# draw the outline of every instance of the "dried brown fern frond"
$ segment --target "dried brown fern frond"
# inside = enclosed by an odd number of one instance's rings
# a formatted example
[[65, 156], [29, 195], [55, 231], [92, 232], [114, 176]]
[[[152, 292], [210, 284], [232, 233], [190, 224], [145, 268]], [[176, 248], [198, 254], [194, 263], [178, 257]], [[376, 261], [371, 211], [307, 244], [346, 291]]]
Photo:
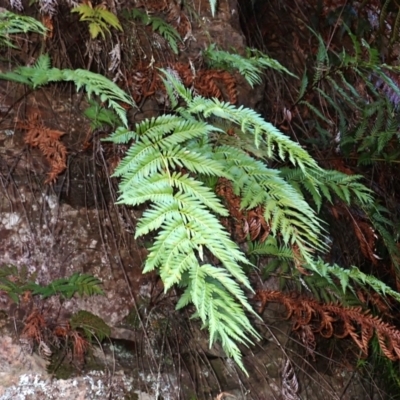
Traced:
[[383, 321], [380, 317], [371, 315], [368, 310], [365, 310], [361, 307], [344, 307], [338, 304], [322, 304], [313, 299], [294, 293], [287, 294], [282, 292], [276, 291], [261, 290], [256, 293], [255, 300], [261, 302], [260, 312], [263, 312], [268, 302], [278, 302], [286, 306], [287, 312], [287, 318], [292, 318], [294, 322], [293, 330], [302, 330], [307, 327], [308, 339], [306, 340], [310, 341], [310, 335], [315, 334], [319, 334], [327, 339], [333, 336], [340, 338], [350, 337], [364, 354], [368, 356], [368, 347], [374, 333], [377, 335], [379, 344], [385, 356], [391, 360], [400, 360], [400, 331], [394, 326]]
[[73, 354], [74, 358], [78, 363], [82, 365], [84, 363], [84, 359], [87, 351], [89, 347], [89, 344], [87, 340], [83, 338], [81, 334], [75, 330], [74, 330], [70, 332], [70, 336], [72, 340], [73, 344]]
[[63, 172], [66, 168], [67, 150], [64, 144], [60, 140], [61, 136], [65, 134], [64, 132], [45, 127], [38, 114], [32, 113], [25, 122], [19, 122], [18, 127], [27, 131], [24, 138], [25, 143], [33, 147], [38, 147], [50, 165], [50, 171], [46, 180], [45, 183], [50, 183], [54, 182], [58, 175]]
[[35, 308], [26, 318], [24, 322], [24, 327], [22, 332], [22, 336], [37, 343], [39, 343], [42, 341], [43, 331], [46, 326], [45, 319], [43, 315], [39, 310]]
[[259, 206], [249, 210], [243, 210], [241, 207], [241, 197], [235, 194], [231, 183], [226, 178], [219, 178], [216, 190], [217, 195], [218, 195], [224, 199], [225, 204], [229, 211], [230, 218], [224, 218], [222, 222], [226, 228], [238, 242], [243, 242], [248, 235], [251, 241], [257, 240], [261, 243], [265, 242], [269, 234], [271, 229], [264, 217], [264, 212], [263, 207]]
[[149, 63], [145, 63], [140, 61], [133, 71], [129, 71], [127, 74], [127, 83], [131, 94], [133, 98], [136, 103], [140, 103], [143, 99], [154, 94], [156, 90], [163, 87], [157, 68], [161, 65], [152, 65]]
[[236, 84], [236, 80], [229, 72], [221, 70], [201, 70], [197, 75], [194, 84], [195, 88], [199, 91], [200, 94], [206, 97], [215, 97], [219, 99], [224, 99], [223, 92], [224, 90], [228, 99], [231, 104], [236, 104], [237, 100]]
[[89, 347], [89, 343], [77, 329], [71, 329], [71, 324], [67, 321], [57, 324], [52, 328], [50, 327], [54, 324], [53, 320], [54, 316], [42, 312], [35, 307], [32, 312], [24, 319], [24, 327], [22, 331], [22, 337], [28, 339], [31, 343], [35, 343], [38, 347], [39, 354], [47, 357], [51, 356], [54, 346], [59, 347], [60, 340], [71, 345], [72, 354], [73, 358], [78, 365], [82, 365], [84, 362], [85, 356]]
[[374, 251], [376, 245], [377, 237], [372, 227], [367, 222], [359, 220], [353, 218], [351, 219], [354, 231], [359, 243], [361, 251], [365, 258], [367, 258], [374, 265], [378, 265], [378, 258]]
[[182, 63], [174, 63], [171, 67], [178, 73], [183, 83], [187, 87], [193, 87], [201, 96], [208, 97], [215, 97], [221, 100], [223, 100], [225, 96], [234, 105], [237, 101], [236, 80], [229, 72], [222, 70], [210, 70], [200, 69], [196, 71], [193, 70], [190, 64]]

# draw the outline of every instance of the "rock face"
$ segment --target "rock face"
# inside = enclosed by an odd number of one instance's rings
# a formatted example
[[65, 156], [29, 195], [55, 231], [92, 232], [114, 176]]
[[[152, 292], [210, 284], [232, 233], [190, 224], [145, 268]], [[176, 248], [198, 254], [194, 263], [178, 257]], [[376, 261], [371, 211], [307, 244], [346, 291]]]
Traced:
[[14, 343], [11, 337], [3, 335], [0, 339], [0, 399], [5, 400], [24, 400], [75, 399], [79, 400], [98, 399], [107, 399], [112, 392], [114, 399], [124, 399], [126, 395], [133, 392], [133, 378], [126, 377], [121, 371], [113, 376], [104, 372], [98, 371], [91, 372], [83, 376], [65, 380], [59, 379], [54, 381], [46, 371], [47, 362], [36, 354], [30, 354], [19, 345]]
[[[53, 312], [55, 321], [85, 309], [102, 318], [112, 329], [112, 338], [119, 340], [102, 348], [103, 371], [82, 372], [79, 376], [65, 380], [52, 378], [45, 370], [49, 363], [22, 346], [16, 337], [12, 339], [8, 334], [0, 335], [0, 400], [81, 399], [154, 399], [159, 394], [164, 399], [216, 398], [259, 399], [292, 398], [317, 399], [323, 398], [368, 399], [355, 378], [351, 384], [351, 373], [338, 371], [336, 376], [313, 369], [308, 361], [291, 367], [306, 371], [297, 391], [286, 382], [286, 393], [282, 381], [289, 376], [284, 348], [290, 340], [288, 323], [271, 324], [272, 335], [266, 331], [264, 341], [250, 351], [245, 351], [244, 361], [251, 377], [244, 376], [218, 348], [209, 349], [207, 337], [194, 322], [188, 322], [186, 316], [174, 311], [176, 293], [165, 295], [157, 277], [151, 274], [142, 277], [141, 270], [147, 252], [144, 244], [133, 240], [136, 219], [142, 212], [114, 205], [117, 197], [116, 181], [108, 176], [126, 148], [112, 148], [95, 135], [87, 141], [88, 124], [77, 107], [81, 97], [46, 87], [24, 96], [20, 86], [0, 81], [0, 265], [14, 265], [42, 284], [79, 272], [93, 275], [102, 280], [105, 295], [64, 300], [58, 298], [28, 303]], [[209, 2], [195, 0], [192, 5], [200, 18], [192, 21], [192, 39], [188, 41], [184, 56], [186, 60], [196, 56], [211, 40], [227, 50], [233, 47], [241, 53], [246, 45], [239, 26], [237, 6], [235, 0], [219, 1], [219, 13], [213, 19], [209, 10]], [[33, 112], [39, 115], [45, 126], [65, 132], [61, 139], [68, 149], [67, 170], [51, 185], [44, 185], [50, 166], [37, 149], [29, 148], [24, 141], [24, 131], [18, 128], [18, 121], [23, 121]], [[9, 315], [11, 327], [16, 326], [18, 338], [30, 309], [22, 302], [17, 306], [0, 290], [0, 308]], [[260, 92], [253, 92], [242, 82], [237, 86], [239, 103], [253, 108], [260, 100]], [[135, 115], [136, 120], [152, 116], [159, 104], [152, 98]], [[274, 310], [270, 320], [282, 319], [282, 314]]]

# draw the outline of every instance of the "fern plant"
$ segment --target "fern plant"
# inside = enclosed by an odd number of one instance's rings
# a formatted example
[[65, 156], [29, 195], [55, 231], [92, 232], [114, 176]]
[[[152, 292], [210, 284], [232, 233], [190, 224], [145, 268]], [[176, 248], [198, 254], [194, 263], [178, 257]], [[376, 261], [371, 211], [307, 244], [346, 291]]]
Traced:
[[80, 21], [84, 21], [88, 22], [89, 26], [89, 31], [92, 39], [96, 39], [100, 33], [104, 40], [106, 32], [110, 34], [110, 27], [122, 31], [122, 27], [116, 15], [106, 9], [106, 7], [104, 3], [95, 6], [94, 7], [90, 1], [87, 1], [86, 4], [82, 4], [74, 8], [70, 11], [73, 13], [77, 12], [80, 16]]
[[105, 323], [103, 319], [89, 312], [84, 310], [80, 310], [71, 317], [70, 321], [71, 329], [74, 330], [82, 330], [86, 338], [91, 342], [92, 342], [95, 337], [97, 341], [101, 342], [105, 339], [111, 337], [111, 328]]
[[33, 88], [36, 88], [47, 84], [51, 82], [72, 81], [76, 86], [78, 91], [81, 87], [85, 88], [89, 97], [93, 93], [99, 96], [101, 102], [108, 102], [108, 106], [115, 112], [125, 126], [127, 126], [127, 122], [126, 111], [120, 103], [124, 103], [130, 106], [134, 106], [134, 101], [121, 89], [114, 83], [102, 75], [81, 69], [72, 70], [68, 69], [61, 70], [57, 68], [51, 67], [50, 59], [48, 55], [43, 55], [39, 57], [34, 65], [30, 67], [21, 66], [12, 71], [4, 73], [0, 73], [0, 79], [3, 79], [25, 84]]
[[280, 72], [284, 72], [292, 76], [295, 76], [277, 61], [269, 57], [258, 50], [248, 48], [246, 56], [242, 56], [238, 54], [231, 53], [217, 49], [215, 44], [211, 44], [203, 53], [204, 58], [209, 67], [231, 71], [237, 69], [249, 84], [252, 88], [255, 84], [260, 84], [263, 71], [268, 68], [274, 69]]
[[121, 125], [121, 121], [118, 117], [113, 111], [102, 106], [97, 102], [95, 100], [89, 99], [89, 107], [84, 111], [84, 115], [91, 121], [90, 126], [91, 130], [95, 130], [105, 126], [109, 126], [115, 128], [120, 125]]
[[[289, 162], [301, 172], [293, 173], [290, 179], [301, 176], [305, 187], [314, 184], [313, 197], [319, 205], [321, 193], [329, 198], [329, 190], [336, 192], [348, 201], [354, 196], [367, 204], [370, 200], [369, 191], [355, 179], [346, 178], [341, 174], [321, 170], [307, 152], [252, 110], [211, 99], [195, 96], [173, 77], [165, 72], [165, 84], [176, 113], [143, 121], [135, 126], [135, 131], [119, 128], [108, 140], [117, 143], [134, 142], [113, 175], [121, 178], [119, 203], [135, 206], [147, 202], [152, 204], [137, 224], [135, 238], [154, 231], [158, 232], [145, 264], [144, 273], [158, 268], [166, 290], [176, 284], [185, 289], [177, 305], [178, 309], [192, 303], [196, 309], [196, 314], [210, 331], [210, 345], [216, 340], [220, 340], [226, 352], [243, 368], [237, 342], [249, 345], [250, 339], [259, 337], [244, 312], [252, 310], [240, 285], [251, 291], [250, 283], [242, 267], [251, 263], [230, 238], [217, 217], [229, 215], [211, 188], [204, 185], [202, 177], [223, 177], [231, 181], [235, 192], [242, 197], [242, 208], [249, 209], [261, 205], [274, 237], [281, 239], [288, 256], [314, 270], [319, 270], [319, 263], [314, 260], [313, 253], [324, 249], [322, 224], [315, 212], [306, 201], [298, 185], [291, 184], [280, 171], [268, 167], [268, 160], [278, 159]], [[252, 137], [257, 147], [265, 148], [264, 159], [259, 160], [236, 145], [218, 144], [218, 136], [227, 135], [218, 125], [209, 122], [224, 120]], [[183, 101], [185, 106], [179, 106], [179, 101]]]
[[[380, 60], [379, 51], [364, 40], [357, 37], [345, 26], [344, 28], [352, 45], [352, 49], [344, 49], [339, 53], [329, 50], [321, 36], [312, 31], [318, 42], [318, 49], [315, 61], [313, 74], [304, 73], [300, 87], [297, 104], [306, 106], [310, 112], [311, 125], [315, 126], [318, 135], [308, 141], [328, 149], [334, 144], [336, 153], [345, 158], [356, 159], [359, 165], [366, 165], [376, 161], [397, 164], [400, 153], [398, 126], [400, 120], [399, 107], [400, 102], [399, 67], [387, 65]], [[368, 207], [365, 202], [360, 207], [372, 226], [381, 237], [397, 275], [400, 270], [400, 253], [395, 240], [398, 230], [393, 217], [389, 218], [388, 209], [370, 201]], [[325, 104], [325, 109], [307, 100], [313, 97], [319, 99], [319, 104]]]
[[156, 32], [162, 36], [168, 43], [170, 47], [175, 54], [179, 53], [178, 44], [182, 42], [181, 38], [177, 30], [164, 20], [162, 18], [150, 15], [138, 9], [133, 9], [124, 13], [127, 18], [133, 18], [141, 21], [145, 25], [151, 25], [152, 30]]
[[0, 11], [0, 46], [5, 46], [15, 48], [17, 47], [12, 43], [10, 36], [11, 35], [30, 32], [35, 33], [42, 35], [45, 35], [47, 29], [41, 22], [31, 17], [19, 15], [13, 13], [6, 10]]
[[100, 280], [90, 275], [77, 273], [75, 273], [68, 278], [62, 278], [54, 280], [48, 285], [44, 286], [33, 283], [29, 283], [22, 288], [26, 290], [31, 290], [33, 295], [39, 295], [44, 299], [52, 296], [58, 294], [67, 299], [72, 298], [76, 292], [80, 297], [87, 296], [91, 296], [100, 294], [104, 294], [99, 285], [101, 284]]
[[[396, 162], [400, 151], [398, 144], [397, 127], [399, 122], [398, 105], [400, 101], [400, 90], [397, 76], [400, 67], [386, 65], [380, 61], [378, 50], [368, 44], [365, 40], [357, 38], [347, 27], [347, 33], [353, 45], [352, 53], [344, 49], [339, 53], [330, 52], [321, 36], [313, 32], [318, 41], [318, 50], [315, 62], [316, 67], [311, 82], [306, 72], [303, 76], [299, 92], [298, 104], [305, 105], [315, 117], [316, 129], [327, 145], [333, 141], [337, 143], [339, 149], [347, 156], [356, 153], [360, 164], [367, 163], [377, 159]], [[326, 108], [330, 110], [329, 115], [323, 110], [306, 100], [306, 93], [314, 92], [321, 99], [320, 103], [326, 104]], [[349, 120], [348, 115], [354, 116]]]
[[56, 295], [60, 295], [65, 298], [70, 298], [76, 293], [80, 296], [91, 296], [104, 293], [100, 287], [101, 281], [91, 275], [76, 273], [67, 278], [56, 279], [47, 285], [43, 285], [35, 283], [35, 276], [30, 276], [27, 272], [27, 268], [23, 268], [19, 269], [15, 266], [4, 265], [0, 267], [0, 290], [7, 294], [14, 302], [19, 303], [19, 296], [28, 291], [35, 295], [39, 295], [44, 299]]

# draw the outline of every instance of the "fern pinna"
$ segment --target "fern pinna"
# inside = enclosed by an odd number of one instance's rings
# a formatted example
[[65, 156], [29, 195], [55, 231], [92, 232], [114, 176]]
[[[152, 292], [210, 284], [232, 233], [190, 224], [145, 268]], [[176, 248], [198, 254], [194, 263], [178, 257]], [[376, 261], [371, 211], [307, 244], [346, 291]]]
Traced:
[[[119, 203], [135, 206], [147, 202], [152, 204], [138, 222], [135, 237], [158, 231], [145, 264], [144, 273], [158, 268], [166, 290], [176, 284], [185, 289], [177, 305], [178, 309], [193, 303], [196, 309], [196, 315], [210, 331], [210, 344], [220, 339], [226, 352], [243, 368], [240, 352], [237, 343], [248, 344], [258, 336], [244, 312], [254, 313], [241, 287], [252, 290], [242, 266], [251, 264], [230, 237], [218, 218], [228, 216], [228, 212], [212, 189], [203, 183], [204, 177], [223, 177], [231, 182], [235, 192], [242, 197], [242, 208], [249, 209], [261, 205], [273, 235], [295, 250], [296, 261], [316, 270], [313, 253], [324, 248], [321, 222], [300, 191], [276, 169], [269, 168], [266, 160], [276, 158], [288, 160], [315, 184], [314, 195], [343, 179], [342, 174], [331, 176], [319, 168], [307, 152], [250, 109], [196, 96], [166, 72], [165, 84], [176, 113], [146, 120], [136, 125], [133, 132], [121, 127], [107, 140], [117, 143], [134, 142], [113, 175], [121, 178]], [[236, 145], [218, 144], [217, 136], [227, 134], [216, 125], [222, 119], [239, 128], [265, 149], [265, 160], [256, 158]], [[349, 188], [364, 200], [369, 195], [350, 183]], [[178, 107], [178, 98], [186, 102], [184, 107]], [[318, 183], [319, 176], [325, 176], [325, 181]]]

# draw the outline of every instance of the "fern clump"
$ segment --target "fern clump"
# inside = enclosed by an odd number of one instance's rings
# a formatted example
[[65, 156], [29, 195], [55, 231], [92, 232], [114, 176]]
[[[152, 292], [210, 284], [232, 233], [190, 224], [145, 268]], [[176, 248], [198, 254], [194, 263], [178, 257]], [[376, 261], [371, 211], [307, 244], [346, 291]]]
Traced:
[[[174, 285], [182, 287], [183, 293], [177, 305], [178, 309], [192, 303], [196, 309], [195, 316], [199, 317], [210, 332], [210, 346], [216, 340], [221, 341], [226, 352], [243, 368], [237, 343], [248, 344], [258, 336], [244, 311], [253, 312], [242, 288], [252, 290], [243, 267], [252, 265], [229, 235], [218, 218], [229, 214], [212, 189], [204, 184], [204, 178], [225, 178], [231, 182], [235, 192], [242, 200], [241, 207], [246, 210], [262, 205], [265, 219], [270, 224], [272, 235], [282, 241], [289, 257], [313, 269], [318, 269], [312, 253], [325, 249], [322, 224], [296, 184], [292, 184], [297, 178], [307, 187], [313, 184], [313, 196], [318, 206], [322, 195], [329, 197], [329, 187], [347, 200], [355, 196], [367, 202], [370, 194], [355, 178], [344, 178], [343, 173], [331, 174], [321, 169], [307, 152], [252, 110], [194, 95], [171, 76], [165, 73], [165, 84], [176, 113], [146, 120], [136, 125], [133, 131], [120, 127], [108, 140], [118, 144], [134, 141], [113, 176], [121, 178], [119, 203], [135, 206], [149, 201], [151, 205], [138, 222], [135, 237], [140, 237], [154, 231], [158, 232], [144, 266], [144, 272], [158, 269], [167, 291]], [[227, 135], [219, 126], [221, 120], [235, 126], [247, 135], [251, 135], [256, 146], [265, 150], [263, 159], [258, 159], [236, 145], [220, 144], [217, 137]], [[288, 161], [299, 170], [289, 175], [268, 167], [268, 160]], [[183, 100], [184, 106], [179, 107], [178, 102]]]

